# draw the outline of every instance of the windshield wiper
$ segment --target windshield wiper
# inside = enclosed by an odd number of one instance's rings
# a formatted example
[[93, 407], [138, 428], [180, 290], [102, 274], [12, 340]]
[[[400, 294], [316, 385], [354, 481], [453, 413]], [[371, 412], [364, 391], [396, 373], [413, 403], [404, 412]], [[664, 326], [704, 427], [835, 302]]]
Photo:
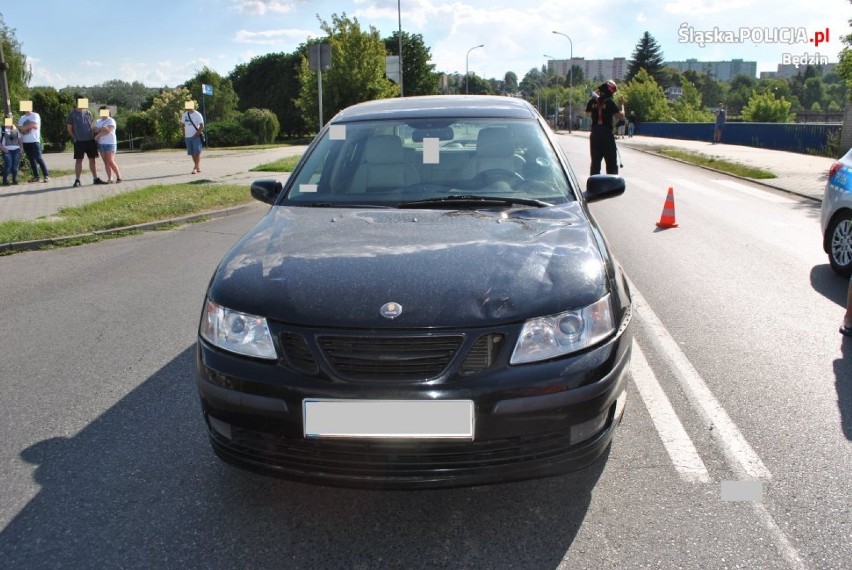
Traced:
[[312, 203], [308, 202], [304, 203], [298, 203], [300, 202], [286, 202], [281, 205], [300, 207], [323, 208], [361, 208], [365, 209], [369, 208], [384, 209], [394, 207], [386, 204], [368, 204], [348, 203], [344, 202], [340, 203], [322, 202], [318, 202]]
[[520, 205], [536, 207], [550, 207], [554, 204], [535, 199], [517, 197], [466, 195], [455, 195], [451, 196], [437, 197], [419, 200], [403, 202], [398, 205], [398, 208], [427, 208], [446, 205], [454, 207], [463, 206], [479, 207], [484, 206], [507, 206]]

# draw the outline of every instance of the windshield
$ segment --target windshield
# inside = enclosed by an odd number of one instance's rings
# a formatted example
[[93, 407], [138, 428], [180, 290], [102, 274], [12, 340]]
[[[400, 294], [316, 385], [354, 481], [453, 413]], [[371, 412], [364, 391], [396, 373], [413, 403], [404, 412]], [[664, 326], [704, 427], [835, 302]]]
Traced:
[[330, 125], [300, 170], [281, 203], [291, 205], [318, 206], [435, 207], [544, 207], [574, 200], [569, 181], [541, 125], [534, 120], [476, 119], [387, 120]]

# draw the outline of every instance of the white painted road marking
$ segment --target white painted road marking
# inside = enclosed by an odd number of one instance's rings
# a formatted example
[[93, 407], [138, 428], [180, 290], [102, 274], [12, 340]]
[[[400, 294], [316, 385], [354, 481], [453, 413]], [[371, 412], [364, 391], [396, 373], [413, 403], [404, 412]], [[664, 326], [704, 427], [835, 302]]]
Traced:
[[758, 479], [768, 481], [772, 479], [771, 474], [724, 409], [715, 398], [703, 379], [685, 356], [676, 342], [636, 288], [631, 284], [634, 302], [637, 308], [636, 313], [649, 333], [648, 338], [667, 362], [684, 390], [689, 400], [707, 424], [713, 426], [715, 440], [718, 441], [734, 472], [739, 478], [747, 480]]
[[[770, 481], [773, 477], [731, 419], [715, 398], [704, 381], [689, 361], [632, 282], [631, 291], [637, 317], [648, 333], [647, 337], [654, 345], [660, 355], [667, 363], [685, 392], [690, 402], [704, 420], [714, 427], [714, 439], [721, 448], [729, 466], [739, 479], [745, 481]], [[780, 554], [791, 569], [803, 570], [807, 567], [796, 549], [775, 521], [762, 501], [751, 501], [753, 511], [770, 536]], [[635, 364], [640, 377], [647, 362], [642, 355], [631, 364], [631, 375]], [[660, 433], [664, 443], [667, 437]], [[634, 351], [638, 346], [634, 342]]]
[[710, 478], [706, 468], [697, 451], [650, 367], [640, 347], [634, 339], [632, 349], [631, 376], [636, 386], [675, 468], [682, 478], [690, 482], [709, 483]]

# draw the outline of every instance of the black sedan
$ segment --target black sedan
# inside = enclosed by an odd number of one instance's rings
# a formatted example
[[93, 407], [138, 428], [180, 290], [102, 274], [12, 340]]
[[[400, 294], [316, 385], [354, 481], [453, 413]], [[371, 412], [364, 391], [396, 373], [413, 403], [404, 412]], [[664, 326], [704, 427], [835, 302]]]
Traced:
[[224, 257], [212, 278], [203, 305], [197, 347], [198, 388], [213, 450], [224, 460], [251, 469], [312, 483], [362, 487], [419, 488], [492, 483], [550, 475], [589, 466], [604, 453], [623, 414], [632, 339], [631, 300], [626, 278], [589, 211], [586, 203], [624, 193], [624, 179], [602, 175], [590, 177], [583, 192], [548, 126], [528, 102], [508, 97], [436, 96], [374, 101], [344, 109], [321, 130], [286, 183], [261, 179], [252, 185], [252, 195], [272, 206], [267, 214]]

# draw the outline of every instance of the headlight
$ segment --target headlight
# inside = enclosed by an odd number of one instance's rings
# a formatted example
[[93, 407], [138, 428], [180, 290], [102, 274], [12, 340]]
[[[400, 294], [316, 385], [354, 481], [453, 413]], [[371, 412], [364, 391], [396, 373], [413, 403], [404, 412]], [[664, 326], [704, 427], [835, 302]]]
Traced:
[[555, 315], [528, 320], [523, 327], [511, 358], [511, 365], [545, 360], [569, 354], [591, 346], [613, 333], [615, 329], [609, 293], [596, 302], [584, 308]]
[[277, 355], [274, 346], [265, 318], [234, 311], [216, 304], [209, 300], [206, 300], [199, 331], [200, 336], [215, 346], [236, 353], [249, 356], [268, 359], [276, 359]]

